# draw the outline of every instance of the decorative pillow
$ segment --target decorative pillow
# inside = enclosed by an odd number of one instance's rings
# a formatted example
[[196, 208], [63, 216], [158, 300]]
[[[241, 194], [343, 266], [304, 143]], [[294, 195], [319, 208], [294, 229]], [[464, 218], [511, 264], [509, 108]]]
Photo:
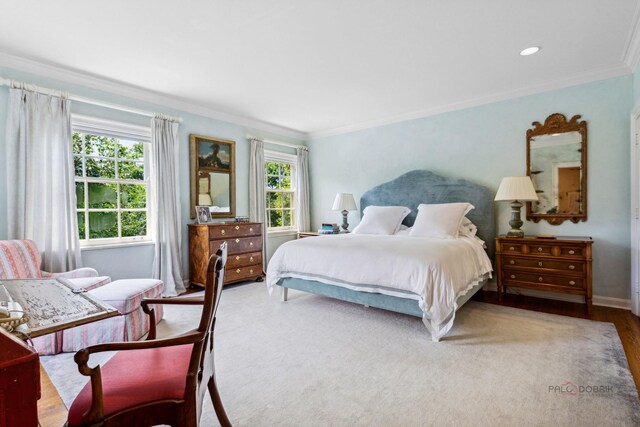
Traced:
[[363, 217], [360, 223], [353, 231], [354, 234], [366, 234], [393, 235], [398, 231], [403, 220], [411, 211], [409, 208], [401, 206], [367, 206], [363, 212]]
[[425, 237], [449, 239], [454, 239], [458, 237], [460, 226], [466, 213], [475, 207], [468, 203], [449, 203], [447, 204], [420, 204], [418, 207], [418, 213], [414, 224], [409, 235], [415, 237]]
[[458, 231], [458, 235], [461, 236], [473, 237], [476, 236], [477, 232], [477, 226], [470, 221], [467, 217], [463, 217]]

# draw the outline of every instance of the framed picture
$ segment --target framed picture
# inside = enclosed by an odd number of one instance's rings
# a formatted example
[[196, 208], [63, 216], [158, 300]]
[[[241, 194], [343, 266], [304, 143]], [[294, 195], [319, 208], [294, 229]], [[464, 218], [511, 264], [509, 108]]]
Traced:
[[198, 168], [224, 172], [229, 172], [231, 167], [231, 161], [233, 152], [231, 144], [227, 141], [210, 138], [197, 137], [197, 156]]
[[212, 220], [209, 206], [196, 206], [197, 219], [199, 224], [207, 224], [212, 222]]
[[210, 206], [211, 218], [231, 218], [235, 216], [235, 141], [194, 134], [190, 134], [190, 198], [191, 218], [196, 218], [196, 206]]

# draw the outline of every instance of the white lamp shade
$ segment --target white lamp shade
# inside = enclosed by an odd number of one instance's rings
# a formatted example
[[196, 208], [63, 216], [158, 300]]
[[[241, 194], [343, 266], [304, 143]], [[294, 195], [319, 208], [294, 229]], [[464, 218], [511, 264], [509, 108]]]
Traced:
[[515, 177], [504, 177], [501, 182], [494, 201], [512, 201], [516, 200], [521, 201], [537, 201], [538, 197], [530, 177], [528, 176], [519, 176]]
[[332, 210], [341, 211], [353, 211], [357, 209], [353, 195], [350, 193], [337, 193], [333, 205]]

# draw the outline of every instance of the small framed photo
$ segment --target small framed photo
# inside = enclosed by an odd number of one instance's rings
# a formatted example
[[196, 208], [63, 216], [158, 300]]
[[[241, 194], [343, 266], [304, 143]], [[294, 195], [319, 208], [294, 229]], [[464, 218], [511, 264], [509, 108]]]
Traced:
[[207, 224], [212, 222], [212, 219], [209, 206], [196, 206], [196, 211], [197, 219], [199, 224]]

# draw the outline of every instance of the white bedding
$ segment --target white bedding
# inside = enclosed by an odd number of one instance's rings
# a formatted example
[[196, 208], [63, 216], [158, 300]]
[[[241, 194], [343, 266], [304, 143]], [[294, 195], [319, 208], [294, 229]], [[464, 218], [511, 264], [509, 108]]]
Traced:
[[289, 277], [307, 279], [367, 292], [374, 292], [418, 300], [423, 313], [423, 321], [436, 341], [447, 333], [452, 325], [455, 314], [457, 298], [465, 294], [480, 281], [491, 276], [492, 267], [481, 240], [474, 237], [462, 237], [455, 239], [420, 238], [397, 235], [387, 236], [346, 234], [301, 239], [285, 243], [276, 250], [268, 265], [266, 283], [270, 293], [279, 279]]

